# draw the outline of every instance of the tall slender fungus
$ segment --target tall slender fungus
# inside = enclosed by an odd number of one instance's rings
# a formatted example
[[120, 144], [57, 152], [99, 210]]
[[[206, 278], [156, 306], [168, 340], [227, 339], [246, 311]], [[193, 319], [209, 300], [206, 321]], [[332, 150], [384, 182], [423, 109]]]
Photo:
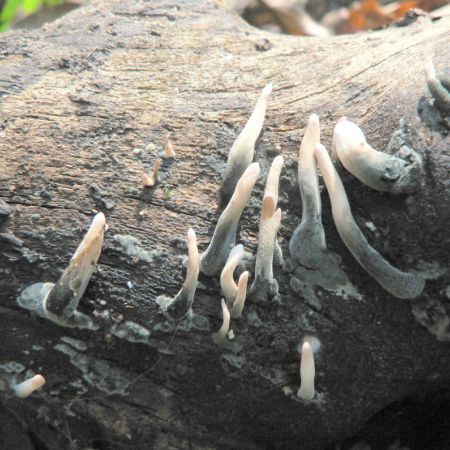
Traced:
[[309, 119], [307, 127], [299, 149], [298, 164], [298, 180], [302, 201], [302, 215], [301, 222], [294, 232], [289, 244], [289, 249], [292, 256], [295, 259], [301, 264], [312, 269], [318, 269], [323, 263], [323, 257], [322, 253], [327, 251], [321, 214], [322, 212], [318, 178], [315, 159], [314, 158], [314, 149], [315, 145], [320, 143], [320, 134], [319, 119], [316, 114], [312, 114]]
[[196, 235], [193, 229], [189, 229], [187, 235], [188, 257], [186, 279], [181, 289], [175, 297], [164, 304], [161, 305], [163, 309], [167, 311], [170, 317], [177, 319], [177, 320], [182, 318], [192, 309], [192, 305], [194, 300], [199, 272], [200, 262], [199, 254], [197, 246]]
[[38, 374], [20, 383], [15, 385], [12, 387], [16, 396], [20, 398], [25, 398], [29, 396], [36, 390], [40, 389], [46, 382], [45, 378], [42, 375]]
[[68, 266], [56, 283], [37, 283], [28, 287], [22, 292], [17, 300], [18, 304], [24, 308], [36, 311], [38, 315], [48, 319], [62, 326], [84, 328], [94, 328], [92, 320], [86, 315], [76, 310], [79, 302], [85, 291], [100, 256], [106, 225], [104, 213], [98, 213], [94, 218], [88, 231], [70, 261]]
[[221, 273], [220, 282], [222, 291], [225, 298], [228, 306], [231, 307], [235, 299], [238, 290], [238, 286], [235, 282], [233, 276], [234, 272], [236, 268], [240, 263], [244, 255], [244, 248], [241, 243], [233, 248], [230, 252], [228, 259]]
[[207, 249], [201, 257], [200, 264], [200, 268], [203, 273], [208, 276], [212, 276], [220, 272], [226, 263], [231, 247], [234, 246], [238, 223], [243, 210], [249, 199], [253, 188], [260, 172], [260, 168], [258, 163], [253, 163], [244, 171], [237, 184], [232, 197], [229, 203], [221, 215], [218, 222], [211, 241]]
[[425, 285], [425, 281], [421, 276], [406, 272], [402, 272], [392, 266], [373, 248], [369, 244], [354, 220], [344, 187], [340, 178], [333, 165], [325, 148], [320, 144], [315, 147], [315, 154], [330, 197], [334, 221], [339, 234], [343, 241], [360, 265], [380, 284], [395, 297], [409, 299], [414, 298], [421, 294]]
[[263, 200], [261, 217], [260, 222], [258, 238], [258, 246], [255, 265], [255, 278], [251, 286], [250, 293], [258, 300], [265, 300], [269, 297], [274, 297], [278, 292], [278, 286], [277, 282], [273, 277], [273, 258], [276, 234], [281, 222], [281, 209], [275, 210], [275, 202], [273, 196], [266, 196]]
[[223, 322], [221, 327], [218, 332], [212, 335], [213, 341], [218, 345], [224, 345], [227, 341], [227, 336], [229, 331], [230, 319], [230, 313], [228, 308], [224, 299], [221, 299], [221, 303], [223, 316]]
[[417, 186], [417, 170], [411, 170], [416, 166], [421, 164], [421, 159], [419, 155], [411, 149], [408, 150], [407, 155], [408, 159], [404, 159], [399, 157], [375, 150], [367, 142], [363, 132], [358, 126], [344, 117], [339, 120], [334, 129], [332, 152], [334, 157], [339, 159], [343, 166], [351, 173], [363, 183], [375, 190], [384, 191], [395, 193], [408, 192]]
[[315, 377], [315, 368], [313, 352], [312, 346], [309, 342], [305, 341], [302, 346], [301, 353], [300, 373], [301, 383], [300, 387], [297, 393], [297, 396], [302, 399], [308, 401], [313, 399], [315, 395], [315, 389], [314, 385]]
[[221, 204], [226, 205], [232, 194], [240, 177], [253, 160], [255, 143], [261, 131], [263, 125], [266, 109], [268, 97], [272, 91], [272, 85], [268, 84], [264, 88], [258, 101], [246, 125], [234, 143], [230, 151], [227, 162], [226, 168], [221, 186], [219, 191]]

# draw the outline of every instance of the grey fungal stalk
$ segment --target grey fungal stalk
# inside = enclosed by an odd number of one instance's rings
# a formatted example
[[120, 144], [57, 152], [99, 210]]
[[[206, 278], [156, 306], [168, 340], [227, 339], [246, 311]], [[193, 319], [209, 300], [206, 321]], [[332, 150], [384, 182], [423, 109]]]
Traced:
[[315, 154], [330, 197], [334, 221], [339, 234], [345, 244], [355, 258], [368, 273], [391, 294], [399, 298], [410, 299], [417, 297], [424, 289], [425, 281], [421, 276], [410, 273], [402, 272], [392, 266], [373, 248], [369, 244], [354, 220], [344, 187], [340, 178], [333, 165], [325, 148], [320, 144], [315, 147]]
[[94, 218], [90, 227], [84, 238], [71, 259], [68, 266], [59, 279], [56, 284], [50, 283], [36, 283], [22, 291], [17, 301], [20, 306], [30, 310], [34, 310], [39, 316], [46, 318], [62, 326], [94, 329], [95, 327], [90, 317], [77, 311], [78, 304], [85, 291], [101, 252], [106, 225], [104, 213], [98, 213]]
[[313, 351], [311, 344], [307, 341], [305, 341], [302, 346], [301, 351], [300, 375], [301, 381], [301, 385], [297, 393], [298, 397], [306, 401], [314, 400], [315, 392], [314, 382], [315, 380], [315, 367]]
[[298, 181], [302, 202], [302, 215], [301, 222], [294, 232], [289, 244], [289, 248], [291, 255], [298, 263], [311, 269], [316, 269], [320, 267], [323, 259], [323, 252], [327, 251], [321, 213], [321, 203], [318, 178], [314, 156], [314, 149], [315, 145], [320, 143], [320, 133], [319, 120], [318, 115], [314, 114], [310, 116], [306, 130], [300, 146], [298, 162]]
[[263, 200], [261, 217], [260, 222], [258, 238], [258, 247], [255, 265], [255, 278], [251, 286], [250, 293], [258, 300], [265, 300], [269, 297], [275, 297], [278, 293], [278, 286], [277, 282], [273, 277], [273, 258], [276, 235], [280, 225], [281, 219], [281, 209], [275, 210], [275, 202], [273, 196], [266, 196]]
[[218, 222], [211, 241], [207, 249], [201, 257], [200, 264], [200, 268], [203, 273], [208, 276], [213, 276], [220, 272], [226, 263], [231, 247], [234, 246], [238, 223], [243, 210], [249, 199], [254, 185], [260, 173], [260, 168], [258, 163], [252, 163], [244, 172], [238, 182], [232, 197], [229, 203], [221, 215]]
[[221, 303], [223, 316], [223, 322], [221, 327], [218, 332], [213, 334], [212, 337], [215, 344], [223, 346], [227, 342], [227, 338], [229, 330], [230, 320], [230, 313], [228, 308], [224, 299], [221, 299]]
[[196, 235], [193, 229], [189, 229], [187, 236], [188, 257], [187, 266], [187, 272], [185, 281], [181, 289], [174, 298], [161, 303], [162, 309], [166, 311], [171, 318], [179, 320], [185, 317], [188, 313], [192, 311], [192, 305], [194, 300], [199, 272], [199, 254], [197, 246]]
[[241, 243], [233, 248], [230, 252], [228, 259], [221, 273], [220, 281], [222, 292], [225, 297], [228, 306], [232, 306], [235, 299], [238, 290], [238, 286], [235, 282], [233, 276], [234, 272], [236, 268], [240, 263], [244, 255], [244, 248]]
[[375, 150], [366, 141], [365, 135], [357, 125], [343, 117], [336, 124], [333, 134], [333, 145], [332, 150], [334, 158], [339, 160], [345, 168], [363, 183], [375, 190], [391, 192], [395, 194], [413, 191], [417, 186], [420, 178], [422, 162], [420, 156], [413, 150], [409, 148], [403, 148], [400, 157]]
[[258, 101], [247, 123], [234, 143], [230, 151], [221, 187], [219, 191], [221, 205], [226, 205], [228, 201], [233, 193], [238, 181], [246, 169], [251, 163], [253, 159], [255, 143], [261, 131], [264, 121], [268, 97], [272, 91], [272, 85], [268, 84], [264, 88]]

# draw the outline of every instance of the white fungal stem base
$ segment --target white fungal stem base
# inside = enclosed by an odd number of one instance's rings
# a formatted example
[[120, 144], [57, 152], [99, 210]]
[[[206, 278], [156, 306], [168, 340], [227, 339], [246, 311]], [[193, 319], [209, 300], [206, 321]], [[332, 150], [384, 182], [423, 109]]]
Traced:
[[315, 395], [315, 389], [314, 385], [315, 377], [315, 368], [313, 352], [310, 342], [303, 342], [301, 353], [300, 374], [301, 384], [297, 394], [298, 397], [306, 401], [309, 401], [313, 399]]
[[340, 178], [334, 167], [326, 150], [322, 145], [316, 145], [315, 154], [330, 197], [334, 221], [339, 234], [347, 247], [362, 267], [379, 283], [389, 292], [396, 297], [409, 299], [417, 297], [423, 290], [425, 283], [424, 279], [418, 275], [402, 272], [392, 266], [375, 250], [369, 244], [354, 220], [344, 187]]
[[208, 276], [212, 276], [220, 272], [223, 268], [229, 255], [230, 249], [234, 244], [238, 223], [243, 210], [249, 199], [252, 191], [260, 172], [260, 168], [258, 163], [252, 163], [243, 173], [237, 184], [232, 197], [219, 219], [211, 241], [207, 249], [201, 257], [200, 267], [202, 272]]
[[230, 313], [228, 308], [224, 299], [221, 299], [221, 303], [223, 315], [223, 322], [221, 327], [218, 332], [212, 335], [213, 341], [218, 345], [224, 345], [227, 341], [227, 336], [229, 331], [230, 319]]
[[241, 243], [232, 249], [230, 253], [227, 261], [221, 273], [220, 282], [222, 291], [227, 303], [230, 308], [233, 303], [235, 298], [238, 290], [238, 285], [234, 282], [233, 274], [236, 268], [240, 263], [244, 255], [244, 248]]
[[249, 276], [249, 272], [245, 270], [241, 275], [238, 282], [238, 287], [236, 296], [230, 313], [232, 318], [239, 318], [241, 315], [244, 307], [246, 296], [248, 280]]
[[40, 389], [46, 382], [45, 378], [42, 375], [38, 374], [14, 386], [13, 387], [14, 392], [17, 397], [21, 398], [25, 398], [32, 394], [36, 390]]

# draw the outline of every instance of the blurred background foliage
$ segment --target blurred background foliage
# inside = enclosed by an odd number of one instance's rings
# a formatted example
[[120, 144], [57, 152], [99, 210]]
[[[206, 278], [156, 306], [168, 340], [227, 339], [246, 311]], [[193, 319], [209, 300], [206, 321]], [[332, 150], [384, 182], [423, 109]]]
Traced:
[[[254, 26], [273, 32], [298, 35], [324, 36], [353, 33], [370, 29], [378, 29], [401, 20], [408, 10], [417, 9], [427, 12], [434, 11], [448, 3], [448, 0], [294, 0], [215, 0], [228, 8], [233, 10]], [[85, 0], [0, 0], [0, 32], [10, 28], [23, 28], [30, 29], [40, 27], [45, 23], [56, 19], [82, 4]]]

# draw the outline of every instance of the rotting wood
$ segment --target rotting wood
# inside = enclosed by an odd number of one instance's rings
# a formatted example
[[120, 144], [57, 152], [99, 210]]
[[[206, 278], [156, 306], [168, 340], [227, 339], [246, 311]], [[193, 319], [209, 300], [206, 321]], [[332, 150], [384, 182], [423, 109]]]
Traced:
[[[365, 130], [369, 143], [384, 149], [403, 116], [412, 118], [425, 103], [424, 63], [432, 56], [438, 69], [448, 69], [448, 16], [434, 21], [421, 17], [407, 27], [326, 39], [279, 36], [256, 30], [210, 1], [115, 1], [93, 1], [57, 21], [33, 32], [9, 32], [0, 36], [0, 198], [12, 210], [12, 216], [0, 202], [1, 303], [2, 341], [0, 365], [14, 361], [26, 368], [18, 374], [7, 372], [22, 366], [6, 365], [0, 370], [2, 439], [13, 449], [16, 429], [26, 430], [35, 445], [50, 449], [74, 447], [111, 448], [295, 448], [320, 448], [357, 430], [369, 417], [394, 401], [433, 389], [448, 388], [450, 360], [447, 342], [440, 342], [414, 319], [427, 309], [444, 324], [448, 309], [442, 301], [447, 283], [441, 278], [427, 283], [425, 293], [417, 302], [400, 301], [386, 294], [356, 263], [336, 234], [327, 197], [322, 193], [324, 224], [328, 247], [343, 257], [343, 266], [363, 299], [347, 298], [321, 291], [305, 300], [289, 287], [290, 274], [275, 268], [282, 304], [255, 304], [248, 299], [241, 319], [231, 324], [236, 337], [225, 350], [213, 344], [210, 333], [218, 329], [222, 319], [218, 278], [201, 277], [193, 311], [208, 318], [211, 330], [161, 331], [163, 319], [154, 300], [159, 294], [175, 295], [183, 283], [184, 238], [189, 227], [196, 231], [201, 252], [206, 248], [218, 217], [215, 200], [228, 151], [248, 117], [262, 87], [269, 82], [275, 84], [255, 157], [266, 175], [272, 159], [281, 152], [286, 162], [281, 178], [279, 204], [283, 212], [281, 234], [284, 253], [302, 212], [295, 168], [299, 143], [311, 112], [320, 115], [323, 143], [330, 149], [332, 129], [337, 119], [345, 114]], [[373, 245], [400, 268], [420, 268], [421, 260], [431, 264], [438, 273], [448, 257], [444, 247], [449, 201], [445, 188], [449, 138], [421, 123], [406, 132], [425, 159], [424, 189], [405, 198], [374, 192], [342, 172], [356, 219]], [[35, 282], [57, 280], [88, 225], [94, 210], [104, 211], [110, 226], [99, 265], [79, 307], [101, 326], [94, 332], [64, 329], [20, 309], [15, 300], [21, 289]], [[322, 395], [322, 403], [306, 405], [294, 398], [299, 385], [297, 346], [306, 333], [317, 336], [323, 344], [316, 360], [316, 388]], [[265, 177], [260, 177], [249, 206], [244, 211], [239, 236], [246, 249], [256, 253], [257, 227]], [[44, 390], [25, 401], [12, 397], [5, 384], [13, 377], [24, 379], [26, 370], [41, 371], [48, 381]], [[177, 150], [176, 161], [163, 160], [157, 189], [143, 191], [138, 178], [162, 152], [168, 131]], [[127, 321], [155, 331], [146, 342], [137, 328], [126, 328]], [[117, 338], [126, 334], [139, 343]]]

